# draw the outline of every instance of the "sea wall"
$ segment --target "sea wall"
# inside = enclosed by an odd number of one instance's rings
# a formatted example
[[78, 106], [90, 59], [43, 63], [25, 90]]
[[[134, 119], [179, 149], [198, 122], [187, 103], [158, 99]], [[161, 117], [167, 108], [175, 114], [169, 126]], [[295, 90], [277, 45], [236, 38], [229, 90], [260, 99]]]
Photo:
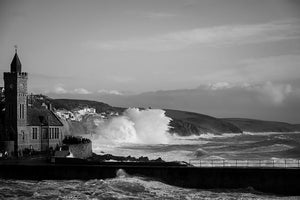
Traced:
[[69, 150], [75, 158], [78, 158], [85, 159], [92, 156], [92, 144], [90, 141], [89, 143], [75, 144], [69, 145]]
[[35, 179], [39, 180], [46, 179], [100, 179], [116, 177], [116, 173], [118, 169], [122, 169], [130, 175], [150, 177], [166, 183], [172, 185], [188, 188], [211, 189], [229, 189], [248, 188], [250, 187], [258, 191], [283, 195], [300, 195], [300, 186], [299, 182], [300, 178], [300, 169], [270, 168], [203, 168], [176, 166], [143, 166], [120, 164], [102, 165], [72, 164], [60, 164], [30, 165], [24, 165], [16, 164], [12, 165], [6, 164], [0, 164], [0, 177], [3, 178], [28, 179]]

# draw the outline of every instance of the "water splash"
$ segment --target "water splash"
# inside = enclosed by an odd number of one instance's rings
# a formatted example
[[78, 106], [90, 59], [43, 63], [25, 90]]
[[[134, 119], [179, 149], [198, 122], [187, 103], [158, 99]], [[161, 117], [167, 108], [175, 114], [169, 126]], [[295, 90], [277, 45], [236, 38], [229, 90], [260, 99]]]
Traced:
[[112, 144], [129, 143], [152, 144], [168, 144], [170, 140], [171, 136], [168, 132], [169, 128], [169, 123], [172, 119], [165, 115], [165, 111], [160, 109], [151, 109], [141, 110], [137, 108], [129, 108], [120, 116], [114, 117], [99, 124], [93, 139], [94, 146], [97, 146], [99, 144]]
[[121, 178], [127, 177], [129, 175], [125, 172], [126, 171], [122, 169], [118, 169], [116, 172], [116, 177]]

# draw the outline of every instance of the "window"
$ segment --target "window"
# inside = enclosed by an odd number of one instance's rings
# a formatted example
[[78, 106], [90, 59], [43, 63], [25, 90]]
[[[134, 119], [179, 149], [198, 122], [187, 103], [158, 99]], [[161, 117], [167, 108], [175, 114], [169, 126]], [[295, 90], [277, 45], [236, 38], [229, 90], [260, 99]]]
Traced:
[[49, 139], [56, 139], [55, 134], [55, 128], [49, 128]]
[[59, 128], [55, 128], [54, 130], [55, 132], [54, 133], [54, 137], [55, 139], [59, 139]]
[[53, 139], [52, 134], [52, 128], [50, 128], [48, 129], [49, 133], [49, 139]]
[[22, 119], [26, 118], [24, 116], [24, 104], [22, 104]]
[[19, 107], [19, 117], [20, 119], [24, 119], [24, 112], [25, 114], [24, 109], [24, 104], [20, 104]]
[[37, 139], [37, 128], [32, 128], [32, 139]]

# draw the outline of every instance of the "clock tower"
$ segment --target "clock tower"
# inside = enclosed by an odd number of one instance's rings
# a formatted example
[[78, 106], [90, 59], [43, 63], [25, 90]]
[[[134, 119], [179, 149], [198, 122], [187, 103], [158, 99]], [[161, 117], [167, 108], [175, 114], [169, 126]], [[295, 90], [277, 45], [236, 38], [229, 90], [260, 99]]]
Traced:
[[22, 72], [22, 66], [19, 58], [17, 53], [17, 49], [15, 49], [15, 54], [13, 59], [11, 63], [10, 72], [4, 72], [4, 77], [5, 99], [5, 125], [6, 135], [8, 140], [14, 141], [14, 150], [15, 154], [24, 146], [28, 143], [28, 134], [26, 126], [27, 126], [27, 85], [28, 75], [26, 72]]

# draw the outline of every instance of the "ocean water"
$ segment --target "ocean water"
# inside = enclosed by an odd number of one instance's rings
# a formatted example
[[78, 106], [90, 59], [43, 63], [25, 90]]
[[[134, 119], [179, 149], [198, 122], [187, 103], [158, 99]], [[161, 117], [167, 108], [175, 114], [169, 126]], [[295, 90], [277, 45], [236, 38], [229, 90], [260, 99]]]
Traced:
[[[211, 190], [187, 189], [168, 185], [150, 178], [146, 178], [129, 176], [123, 170], [116, 172], [116, 177], [112, 179], [83, 181], [81, 180], [69, 180], [61, 181], [53, 180], [35, 181], [13, 180], [0, 180], [0, 199], [300, 199], [300, 196], [296, 197], [284, 197], [268, 194], [261, 193], [250, 188], [241, 188], [237, 190]], [[192, 159], [233, 159], [272, 160], [281, 161], [286, 159], [291, 160], [296, 160], [300, 159], [300, 133], [246, 133], [242, 134], [228, 134], [218, 135], [208, 134], [200, 136], [180, 137], [173, 136], [167, 144], [146, 144], [111, 142], [110, 144], [96, 143], [92, 147], [97, 154], [110, 153], [114, 155], [128, 156], [129, 155], [137, 157], [142, 156], [147, 156], [152, 159], [160, 158], [170, 161], [184, 161], [188, 162]]]
[[231, 191], [221, 190], [209, 190], [187, 189], [171, 186], [154, 180], [137, 177], [132, 177], [124, 175], [126, 176], [118, 176], [112, 179], [83, 181], [79, 180], [57, 181], [53, 180], [37, 181], [5, 180], [0, 180], [0, 199], [22, 199], [26, 200], [37, 199], [44, 200], [55, 199], [133, 199], [162, 199], [160, 200], [169, 199], [184, 199], [188, 200], [197, 199], [268, 199], [298, 199], [298, 197], [277, 197], [279, 196], [261, 194], [250, 189], [230, 190]]
[[233, 134], [225, 134], [221, 135], [207, 134], [196, 136], [181, 137], [173, 136], [170, 140], [168, 144], [146, 144], [126, 143], [98, 144], [93, 142], [93, 148], [95, 152], [99, 154], [104, 153], [109, 153], [114, 155], [127, 156], [129, 155], [137, 157], [143, 156], [147, 156], [152, 159], [155, 159], [159, 157], [167, 161], [183, 161], [188, 162], [192, 159], [198, 159], [205, 160], [216, 159], [242, 160], [246, 159], [251, 160], [274, 160], [278, 161], [282, 160], [296, 160], [300, 159], [300, 133], [249, 133]]

